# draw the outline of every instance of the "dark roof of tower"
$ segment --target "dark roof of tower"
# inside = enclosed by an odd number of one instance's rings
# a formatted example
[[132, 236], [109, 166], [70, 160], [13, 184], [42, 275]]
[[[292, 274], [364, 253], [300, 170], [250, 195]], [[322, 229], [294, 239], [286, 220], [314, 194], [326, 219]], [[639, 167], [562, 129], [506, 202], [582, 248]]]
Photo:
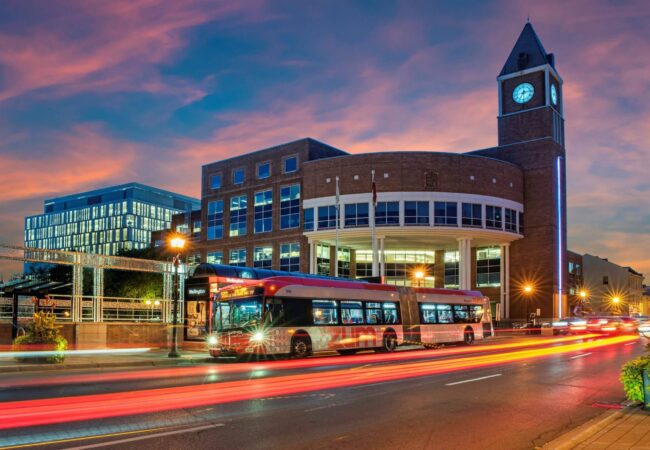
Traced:
[[542, 65], [549, 64], [554, 68], [554, 59], [553, 54], [548, 54], [545, 50], [530, 22], [527, 22], [524, 27], [499, 75], [500, 76], [517, 72]]

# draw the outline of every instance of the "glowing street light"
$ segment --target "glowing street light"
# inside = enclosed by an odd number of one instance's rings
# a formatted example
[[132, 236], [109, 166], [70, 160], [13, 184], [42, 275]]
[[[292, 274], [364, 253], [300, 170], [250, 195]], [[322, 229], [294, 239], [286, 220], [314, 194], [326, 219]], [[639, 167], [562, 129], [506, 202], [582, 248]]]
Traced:
[[586, 299], [588, 295], [587, 291], [583, 289], [584, 290], [580, 290], [579, 295], [580, 298], [584, 300]]
[[530, 301], [535, 290], [534, 286], [531, 284], [525, 284], [522, 289], [523, 292], [526, 299], [526, 322], [528, 325], [530, 318], [529, 308], [530, 306]]
[[615, 297], [612, 297], [612, 301], [615, 305], [616, 304], [620, 303], [621, 298], [617, 296], [613, 296]]
[[171, 348], [168, 357], [173, 358], [181, 357], [178, 351], [177, 337], [178, 315], [179, 291], [179, 280], [178, 269], [180, 262], [181, 252], [184, 247], [186, 242], [184, 238], [180, 236], [175, 236], [170, 241], [170, 247], [175, 250], [177, 254], [173, 259], [174, 271], [173, 306], [173, 323]]
[[421, 283], [425, 276], [425, 274], [423, 270], [416, 270], [414, 273], [414, 277], [416, 281], [416, 285], [417, 287], [421, 286]]

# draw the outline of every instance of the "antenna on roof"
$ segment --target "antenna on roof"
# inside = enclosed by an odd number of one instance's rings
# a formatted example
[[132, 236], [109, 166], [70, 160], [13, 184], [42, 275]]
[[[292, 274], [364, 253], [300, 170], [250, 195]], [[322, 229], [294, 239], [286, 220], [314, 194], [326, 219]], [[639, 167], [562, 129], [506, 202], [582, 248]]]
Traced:
[[530, 23], [530, 16], [528, 13], [527, 17], [526, 21], [528, 22], [526, 23]]

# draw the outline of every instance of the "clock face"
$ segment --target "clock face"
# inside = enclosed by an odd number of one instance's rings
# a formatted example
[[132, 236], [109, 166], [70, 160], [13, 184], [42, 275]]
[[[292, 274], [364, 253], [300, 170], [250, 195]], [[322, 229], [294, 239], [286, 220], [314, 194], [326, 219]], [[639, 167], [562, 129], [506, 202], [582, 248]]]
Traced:
[[533, 98], [534, 92], [534, 88], [532, 84], [528, 83], [522, 83], [515, 87], [512, 95], [513, 99], [516, 103], [523, 104], [529, 101]]
[[550, 92], [551, 100], [552, 104], [556, 106], [558, 97], [557, 96], [557, 90], [555, 85], [553, 83], [550, 88]]

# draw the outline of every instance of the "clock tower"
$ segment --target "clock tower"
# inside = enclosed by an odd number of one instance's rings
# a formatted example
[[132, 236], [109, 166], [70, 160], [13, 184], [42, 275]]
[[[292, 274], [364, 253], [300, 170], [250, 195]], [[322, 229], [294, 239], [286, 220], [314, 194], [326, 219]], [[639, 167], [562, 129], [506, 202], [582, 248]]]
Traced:
[[497, 79], [499, 104], [498, 123], [499, 145], [504, 145], [549, 137], [564, 147], [564, 126], [562, 94], [562, 80], [555, 68], [554, 55], [546, 52], [531, 24], [527, 22]]
[[[528, 307], [532, 311], [540, 310], [541, 317], [548, 318], [564, 317], [567, 313], [568, 273], [566, 259], [566, 199], [565, 142], [563, 108], [563, 82], [556, 69], [554, 56], [546, 52], [531, 24], [526, 23], [497, 78], [498, 94], [498, 146], [473, 153], [510, 162], [520, 167], [524, 175], [524, 205], [523, 222], [524, 238], [513, 242], [510, 247], [510, 281], [508, 297], [501, 302], [509, 306], [504, 317], [525, 318]], [[522, 293], [521, 286], [526, 283], [534, 285], [534, 296], [528, 297]]]

